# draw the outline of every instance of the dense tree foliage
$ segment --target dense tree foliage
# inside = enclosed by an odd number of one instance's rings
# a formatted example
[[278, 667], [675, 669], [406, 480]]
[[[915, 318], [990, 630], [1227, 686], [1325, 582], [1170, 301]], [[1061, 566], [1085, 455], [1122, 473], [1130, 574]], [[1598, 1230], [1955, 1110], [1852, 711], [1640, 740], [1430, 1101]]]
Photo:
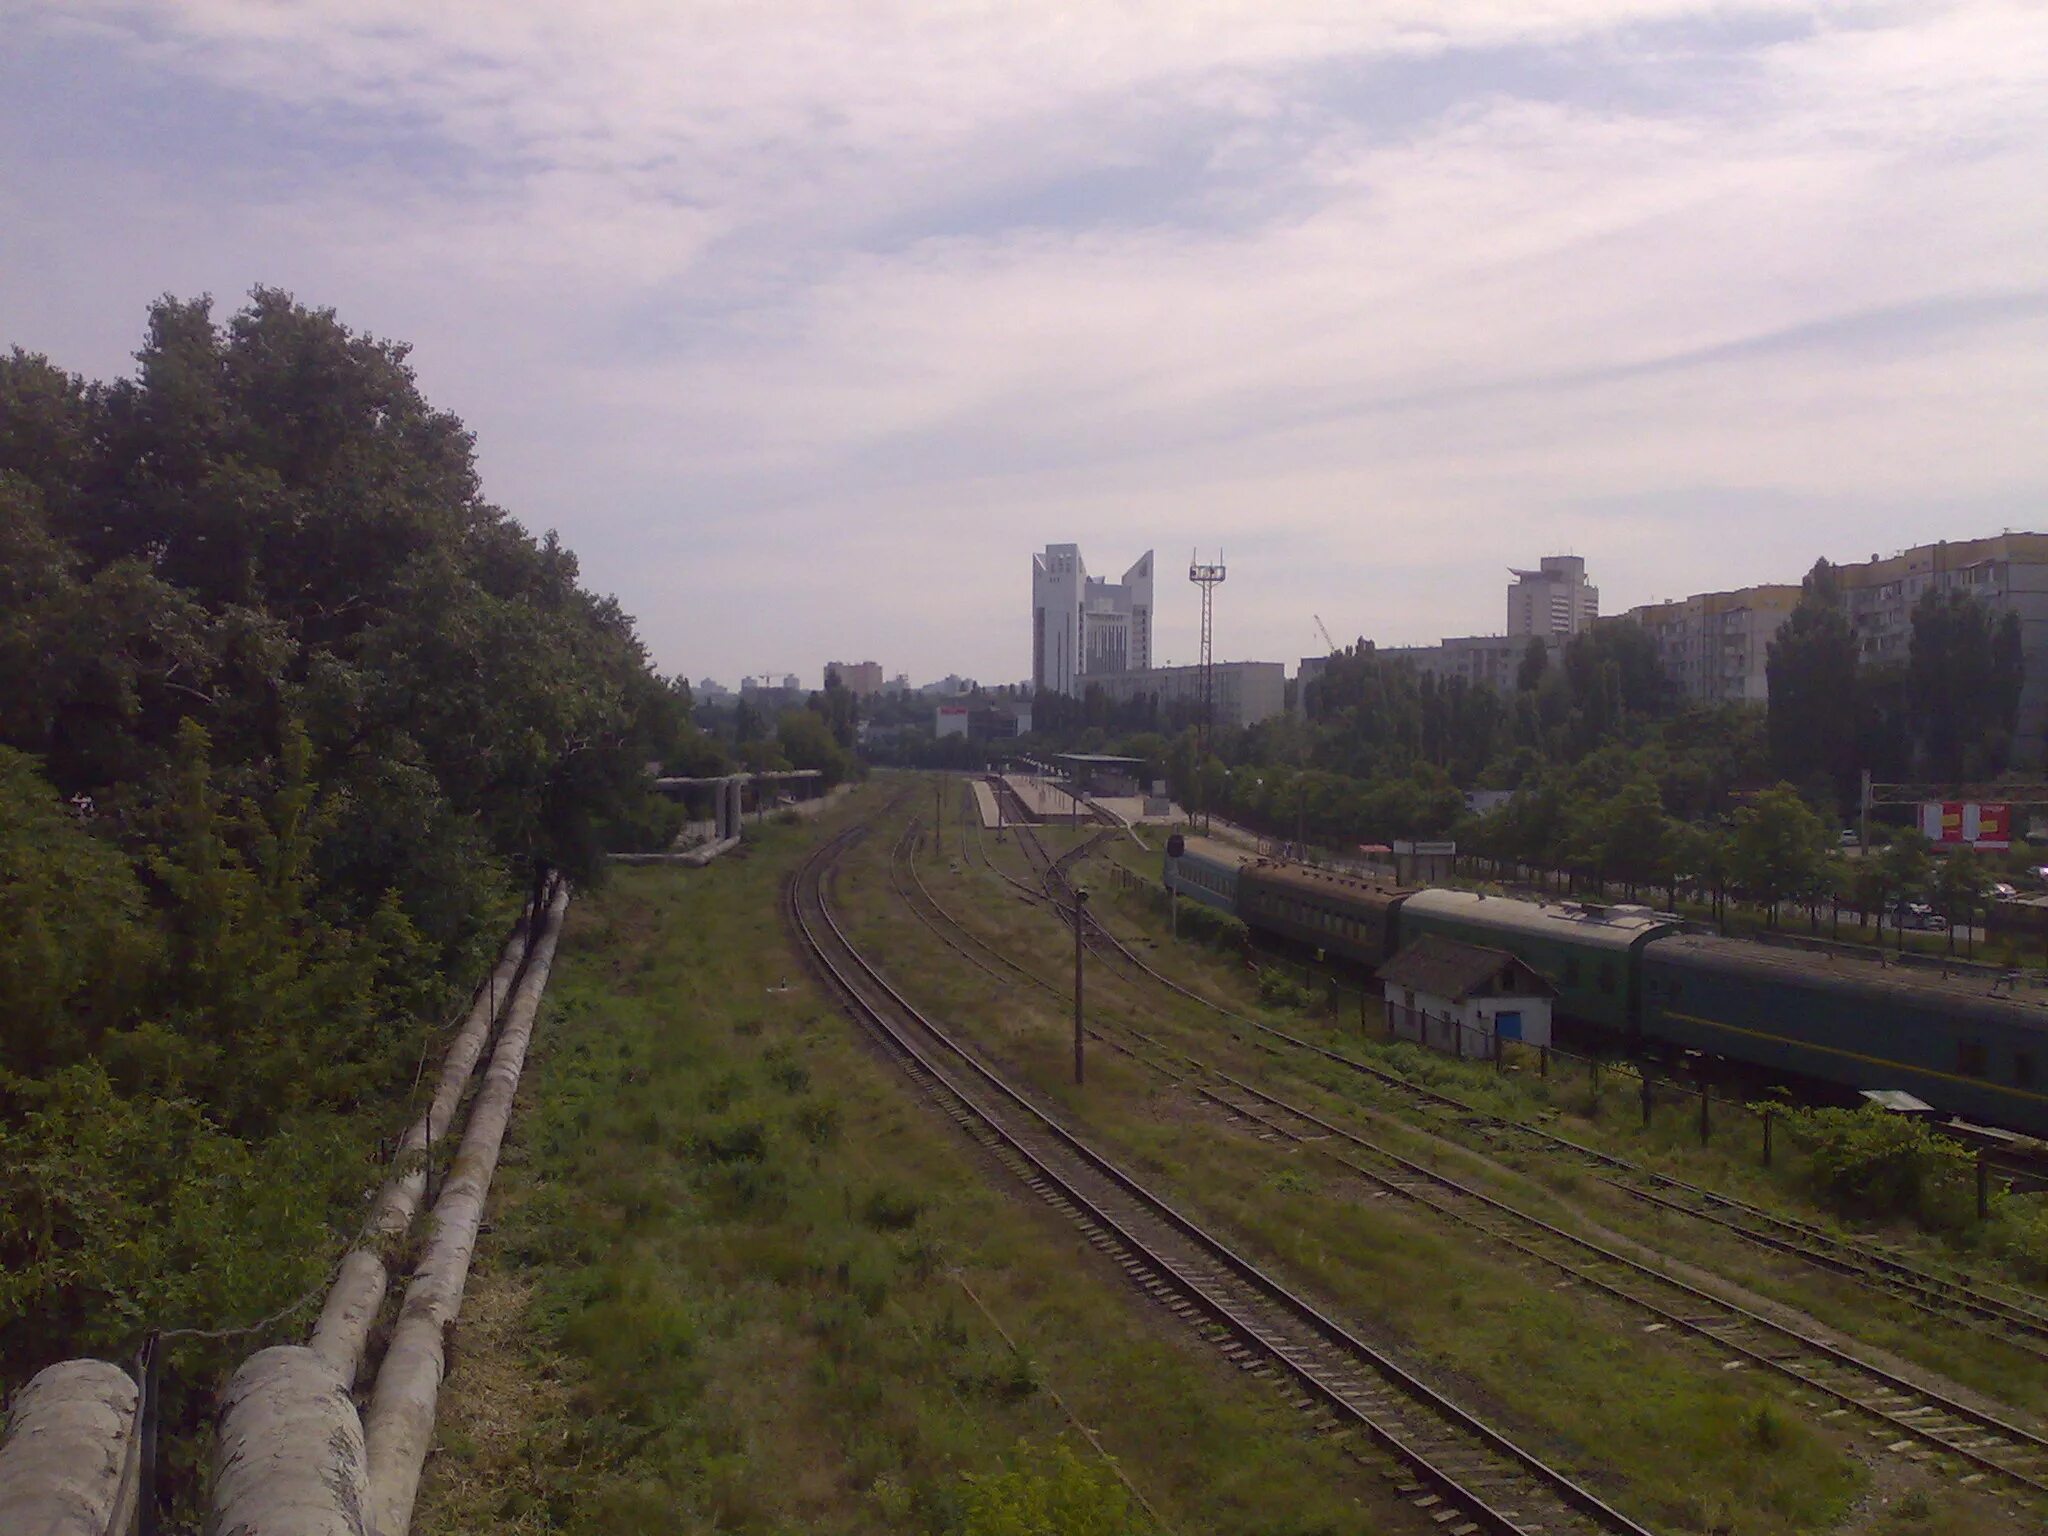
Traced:
[[1773, 766], [1780, 775], [1795, 783], [1828, 786], [1839, 799], [1850, 793], [1862, 764], [1857, 724], [1857, 643], [1846, 612], [1837, 573], [1824, 559], [1805, 577], [1801, 599], [1768, 648], [1769, 736]]
[[[400, 346], [351, 332], [333, 316], [261, 289], [223, 325], [206, 299], [157, 303], [132, 377], [92, 384], [20, 350], [0, 360], [0, 917], [9, 941], [0, 952], [0, 1365], [8, 1377], [75, 1347], [115, 1348], [147, 1324], [204, 1323], [275, 1302], [330, 1257], [313, 1238], [374, 1173], [336, 1150], [389, 1130], [433, 1028], [477, 971], [539, 867], [594, 879], [606, 844], [663, 839], [675, 813], [650, 793], [644, 766], [687, 746], [688, 692], [655, 675], [626, 615], [579, 585], [576, 560], [552, 535], [537, 540], [481, 496], [469, 433], [421, 396]], [[230, 1240], [281, 1248], [274, 1262], [227, 1256]], [[152, 1239], [135, 1228], [154, 1209], [177, 1230]], [[203, 1211], [221, 1247], [201, 1263]]]
[[1860, 771], [1885, 779], [1915, 774], [1952, 783], [1989, 779], [2003, 772], [2011, 758], [2022, 677], [2020, 624], [2013, 613], [1996, 618], [1985, 604], [1963, 590], [1927, 588], [1912, 609], [1908, 659], [1860, 658], [1838, 574], [1822, 560], [1805, 579], [1800, 602], [1770, 645], [1767, 665], [1772, 762], [1782, 776], [1816, 792], [1827, 790], [1844, 810], [1855, 804]]

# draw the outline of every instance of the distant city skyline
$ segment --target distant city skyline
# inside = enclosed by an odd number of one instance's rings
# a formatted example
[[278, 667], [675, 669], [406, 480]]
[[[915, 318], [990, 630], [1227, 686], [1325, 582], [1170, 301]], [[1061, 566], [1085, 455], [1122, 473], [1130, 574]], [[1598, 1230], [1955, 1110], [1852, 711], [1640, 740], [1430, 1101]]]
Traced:
[[1847, 559], [2048, 522], [2048, 15], [2005, 1], [1727, 5], [1717, 0], [1575, 0], [1534, 8], [1278, 0], [1249, 10], [1156, 0], [1096, 8], [649, 7], [636, 4], [449, 6], [34, 0], [11, 7], [0, 81], [0, 338], [99, 379], [127, 372], [155, 295], [212, 293], [223, 318], [260, 282], [406, 343], [426, 395], [476, 432], [485, 493], [534, 530], [557, 529], [594, 588], [616, 594], [666, 672], [731, 680], [768, 662], [815, 682], [824, 659], [855, 654], [917, 676], [1028, 677], [1023, 555], [1052, 539], [1160, 555], [1152, 659], [1192, 661], [1198, 604], [1178, 574], [1181, 550], [1226, 551], [1232, 579], [1217, 596], [1217, 656], [1292, 660], [1319, 650], [1314, 614], [1340, 638], [1420, 644], [1497, 625], [1495, 567], [1538, 551], [1587, 557], [1607, 610], [1795, 577], [1818, 555]]

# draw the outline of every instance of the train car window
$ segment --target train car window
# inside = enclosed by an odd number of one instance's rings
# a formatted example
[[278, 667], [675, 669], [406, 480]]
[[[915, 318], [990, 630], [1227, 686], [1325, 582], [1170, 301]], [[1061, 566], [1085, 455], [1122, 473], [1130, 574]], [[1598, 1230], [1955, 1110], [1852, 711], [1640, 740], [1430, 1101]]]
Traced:
[[1612, 994], [1615, 989], [1615, 975], [1612, 962], [1603, 960], [1600, 965], [1598, 973], [1598, 980], [1599, 990], [1605, 994]]
[[2020, 1051], [2014, 1053], [2013, 1074], [2014, 1082], [2021, 1086], [2031, 1086], [2034, 1080], [2034, 1072], [2031, 1052]]
[[1987, 1056], [1985, 1047], [1981, 1041], [1958, 1041], [1958, 1071], [1963, 1075], [1981, 1077], [1986, 1076]]

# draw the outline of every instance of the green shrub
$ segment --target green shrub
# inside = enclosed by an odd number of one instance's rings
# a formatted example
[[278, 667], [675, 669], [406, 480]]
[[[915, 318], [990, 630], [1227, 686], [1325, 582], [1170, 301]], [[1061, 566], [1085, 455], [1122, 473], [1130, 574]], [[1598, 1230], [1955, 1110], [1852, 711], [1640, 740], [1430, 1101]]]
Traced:
[[1287, 1008], [1298, 1011], [1311, 1011], [1316, 1005], [1316, 995], [1313, 988], [1294, 979], [1290, 974], [1276, 968], [1261, 968], [1258, 973], [1258, 991], [1261, 1001], [1271, 1006]]
[[841, 1119], [837, 1103], [829, 1099], [807, 1099], [797, 1106], [791, 1119], [799, 1135], [808, 1143], [815, 1147], [826, 1147], [836, 1142], [840, 1133]]
[[1939, 1226], [1953, 1221], [1955, 1200], [1972, 1176], [1972, 1156], [1959, 1144], [1932, 1131], [1925, 1124], [1872, 1107], [1852, 1109], [1819, 1108], [1784, 1111], [1809, 1154], [1810, 1177], [1819, 1198], [1846, 1216], [1908, 1218]]
[[878, 1231], [902, 1231], [914, 1226], [923, 1210], [923, 1203], [912, 1191], [886, 1184], [871, 1191], [862, 1203], [860, 1213], [863, 1223]]
[[1125, 1489], [1107, 1466], [1096, 1460], [1083, 1458], [1063, 1442], [1042, 1450], [1020, 1443], [1008, 1469], [997, 1473], [964, 1477], [962, 1536], [1135, 1536], [1148, 1529]]

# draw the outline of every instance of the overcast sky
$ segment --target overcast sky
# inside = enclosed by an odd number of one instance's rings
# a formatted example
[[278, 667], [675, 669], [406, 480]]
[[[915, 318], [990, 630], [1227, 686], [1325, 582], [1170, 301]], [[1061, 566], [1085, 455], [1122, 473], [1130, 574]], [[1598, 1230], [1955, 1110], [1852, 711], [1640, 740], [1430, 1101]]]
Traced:
[[535, 530], [558, 528], [595, 587], [619, 594], [665, 670], [724, 679], [871, 658], [920, 680], [952, 670], [999, 682], [1029, 675], [1029, 555], [1049, 541], [1078, 542], [1098, 575], [1160, 550], [1156, 656], [1193, 659], [1192, 546], [1228, 560], [1217, 620], [1218, 657], [1292, 659], [1317, 650], [1312, 619], [1397, 644], [1502, 628], [1507, 566], [1566, 551], [1586, 556], [1605, 608], [1800, 574], [1810, 562], [2048, 523], [2048, 6], [1567, 0], [986, 3], [352, 0], [300, 5], [231, 0], [0, 4], [0, 338], [102, 378], [128, 370], [152, 296], [212, 292], [224, 313], [261, 282], [412, 346], [425, 392], [476, 430], [488, 494]]

